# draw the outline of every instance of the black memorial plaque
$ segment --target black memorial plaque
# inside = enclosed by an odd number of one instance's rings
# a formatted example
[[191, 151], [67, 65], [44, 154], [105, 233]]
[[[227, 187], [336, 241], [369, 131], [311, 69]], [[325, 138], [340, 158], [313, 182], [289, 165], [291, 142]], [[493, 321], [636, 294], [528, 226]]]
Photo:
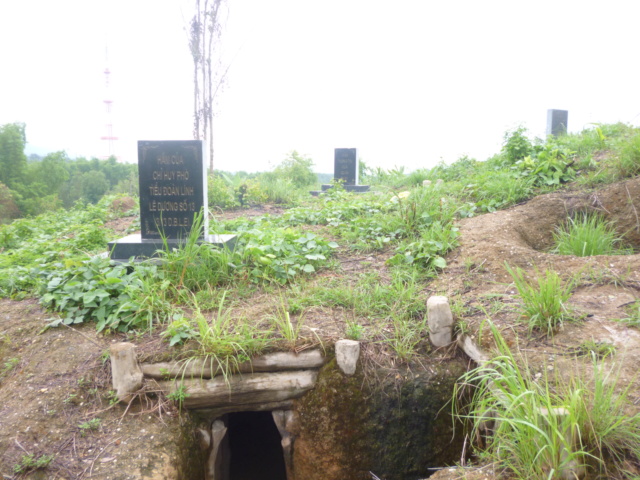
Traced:
[[[207, 201], [206, 174], [203, 162], [203, 149], [202, 142], [198, 140], [186, 141], [138, 141], [138, 154], [140, 201], [141, 239], [160, 239], [163, 234], [168, 239], [183, 239], [187, 237], [193, 224], [194, 214], [199, 213]], [[205, 232], [207, 232], [205, 217]]]
[[336, 148], [334, 156], [334, 179], [343, 181], [345, 185], [358, 185], [358, 165], [356, 148]]

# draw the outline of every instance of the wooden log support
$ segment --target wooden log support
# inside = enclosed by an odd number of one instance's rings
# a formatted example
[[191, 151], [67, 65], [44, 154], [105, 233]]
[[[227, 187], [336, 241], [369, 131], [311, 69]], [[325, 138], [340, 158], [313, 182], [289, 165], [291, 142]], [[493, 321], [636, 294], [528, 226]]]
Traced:
[[217, 406], [202, 408], [198, 408], [198, 414], [203, 417], [212, 418], [216, 418], [228, 413], [254, 411], [272, 411], [281, 409], [288, 410], [293, 408], [293, 400], [287, 400], [279, 402], [239, 404], [235, 405]]
[[[271, 372], [320, 368], [324, 364], [325, 360], [320, 350], [308, 350], [297, 354], [290, 352], [277, 352], [257, 357], [249, 361], [240, 363], [232, 373], [244, 373]], [[209, 357], [179, 362], [170, 362], [151, 364], [142, 364], [141, 368], [145, 377], [161, 380], [169, 378], [184, 378], [209, 379], [222, 374], [223, 370], [217, 362]]]
[[299, 370], [297, 371], [235, 375], [226, 379], [219, 377], [208, 380], [187, 379], [174, 381], [162, 381], [157, 383], [166, 391], [175, 391], [177, 387], [184, 386], [187, 395], [183, 403], [184, 407], [189, 409], [214, 407], [219, 408], [234, 407], [234, 411], [243, 411], [242, 405], [273, 403], [281, 402], [299, 397], [315, 386], [318, 372], [314, 370]]
[[110, 355], [112, 374], [112, 382], [113, 388], [117, 393], [118, 400], [122, 403], [129, 403], [133, 396], [133, 394], [141, 388], [143, 383], [143, 374], [137, 362], [135, 351], [135, 345], [131, 343], [123, 342], [114, 344], [110, 348]]
[[489, 359], [489, 356], [483, 351], [480, 348], [468, 335], [458, 335], [457, 340], [458, 346], [474, 361], [480, 365], [484, 365]]

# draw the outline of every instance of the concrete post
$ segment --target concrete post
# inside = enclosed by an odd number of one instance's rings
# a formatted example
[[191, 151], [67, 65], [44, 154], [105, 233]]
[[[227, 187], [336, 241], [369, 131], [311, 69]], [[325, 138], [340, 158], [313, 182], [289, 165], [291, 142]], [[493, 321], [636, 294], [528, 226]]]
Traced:
[[441, 347], [449, 345], [452, 342], [453, 316], [446, 296], [431, 296], [427, 302], [427, 310], [430, 339], [432, 343], [435, 347]]
[[118, 400], [122, 403], [129, 403], [133, 397], [135, 392], [141, 388], [143, 383], [143, 374], [138, 364], [135, 351], [135, 345], [127, 342], [115, 343], [110, 348], [110, 356], [112, 372], [112, 382], [113, 388], [117, 393]]
[[339, 368], [347, 375], [352, 375], [355, 373], [360, 351], [360, 346], [359, 342], [351, 340], [340, 340], [335, 343], [336, 358]]

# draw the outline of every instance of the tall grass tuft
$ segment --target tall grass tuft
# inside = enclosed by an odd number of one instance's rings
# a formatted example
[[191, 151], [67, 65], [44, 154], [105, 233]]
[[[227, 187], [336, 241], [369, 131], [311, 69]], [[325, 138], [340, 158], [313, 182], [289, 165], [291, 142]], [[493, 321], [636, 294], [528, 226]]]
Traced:
[[615, 166], [615, 170], [621, 178], [633, 176], [640, 172], [640, 135], [634, 135], [622, 142], [619, 148], [618, 162]]
[[171, 248], [166, 238], [163, 237], [164, 249], [161, 253], [164, 260], [162, 267], [167, 273], [172, 283], [178, 290], [183, 287], [190, 291], [198, 291], [230, 282], [237, 267], [235, 263], [237, 260], [232, 252], [227, 248], [220, 248], [201, 241], [204, 225], [203, 211], [194, 216], [193, 224], [188, 236], [179, 248]]
[[[488, 461], [494, 462], [507, 472], [508, 478], [530, 479], [578, 478], [587, 472], [601, 478], [625, 478], [624, 471], [627, 464], [637, 463], [640, 458], [640, 415], [626, 415], [625, 410], [629, 406], [628, 387], [620, 392], [618, 377], [610, 371], [606, 372], [603, 366], [593, 360], [593, 377], [589, 380], [576, 376], [567, 381], [545, 377], [535, 380], [524, 359], [513, 354], [495, 326], [490, 324], [497, 348], [497, 356], [461, 377], [454, 393], [454, 416], [470, 421], [477, 448]], [[473, 388], [472, 400], [466, 412], [456, 408], [455, 399], [461, 398], [462, 389]]]
[[392, 349], [400, 361], [405, 362], [409, 362], [413, 357], [417, 355], [417, 350], [419, 345], [423, 339], [423, 336], [428, 329], [426, 322], [426, 317], [419, 319], [399, 315], [392, 311], [391, 317], [393, 328], [391, 334], [387, 336], [386, 342]]
[[300, 338], [300, 331], [304, 323], [304, 314], [300, 315], [295, 323], [291, 319], [290, 313], [285, 303], [284, 299], [282, 299], [281, 304], [277, 309], [276, 313], [270, 316], [271, 323], [281, 335], [285, 343], [291, 350], [295, 350], [297, 342]]
[[553, 234], [554, 241], [556, 245], [552, 252], [562, 255], [573, 255], [581, 257], [600, 255], [610, 255], [627, 253], [627, 250], [619, 248], [621, 241], [614, 228], [610, 222], [605, 221], [601, 215], [593, 214], [585, 214], [580, 215], [577, 219], [570, 218], [568, 222], [563, 226], [557, 229]]
[[243, 318], [234, 318], [230, 309], [224, 307], [226, 294], [223, 294], [216, 312], [209, 321], [200, 311], [196, 303], [194, 307], [194, 315], [196, 332], [195, 339], [198, 343], [198, 347], [193, 358], [209, 358], [226, 380], [238, 364], [249, 360], [254, 356], [263, 352], [271, 342], [270, 337], [271, 331], [262, 329]]
[[535, 282], [527, 279], [523, 270], [517, 267], [514, 271], [506, 262], [505, 267], [513, 279], [519, 295], [523, 303], [521, 313], [527, 322], [529, 331], [538, 330], [550, 335], [565, 321], [574, 318], [566, 305], [576, 281], [570, 282], [563, 286], [560, 277], [555, 271], [547, 270], [542, 274], [536, 269], [537, 280]]

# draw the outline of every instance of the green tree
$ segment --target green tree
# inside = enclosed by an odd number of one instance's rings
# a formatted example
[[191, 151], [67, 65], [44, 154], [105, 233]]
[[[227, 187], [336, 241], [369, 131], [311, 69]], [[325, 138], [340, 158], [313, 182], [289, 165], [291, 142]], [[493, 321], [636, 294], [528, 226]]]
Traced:
[[506, 163], [511, 165], [531, 154], [533, 150], [533, 147], [526, 135], [527, 129], [521, 126], [514, 130], [506, 132], [504, 135], [504, 141], [501, 153]]
[[97, 203], [104, 194], [109, 190], [110, 186], [105, 174], [101, 171], [93, 170], [83, 174], [81, 183], [82, 187], [83, 199], [91, 203]]
[[303, 187], [317, 183], [317, 175], [312, 171], [313, 162], [311, 158], [301, 155], [295, 150], [289, 153], [289, 156], [278, 165], [275, 170], [276, 175], [283, 178], [288, 179], [297, 187]]
[[65, 151], [58, 151], [47, 155], [39, 162], [33, 162], [28, 165], [28, 177], [30, 184], [37, 184], [41, 187], [32, 189], [39, 191], [41, 196], [59, 194], [62, 186], [69, 179], [68, 162], [70, 161]]
[[23, 182], [27, 163], [27, 159], [24, 152], [26, 141], [25, 124], [21, 123], [12, 123], [0, 126], [0, 181], [12, 189], [14, 189]]
[[6, 185], [0, 183], [0, 224], [7, 223], [16, 218], [20, 217], [20, 211], [15, 201], [14, 197], [12, 193]]

